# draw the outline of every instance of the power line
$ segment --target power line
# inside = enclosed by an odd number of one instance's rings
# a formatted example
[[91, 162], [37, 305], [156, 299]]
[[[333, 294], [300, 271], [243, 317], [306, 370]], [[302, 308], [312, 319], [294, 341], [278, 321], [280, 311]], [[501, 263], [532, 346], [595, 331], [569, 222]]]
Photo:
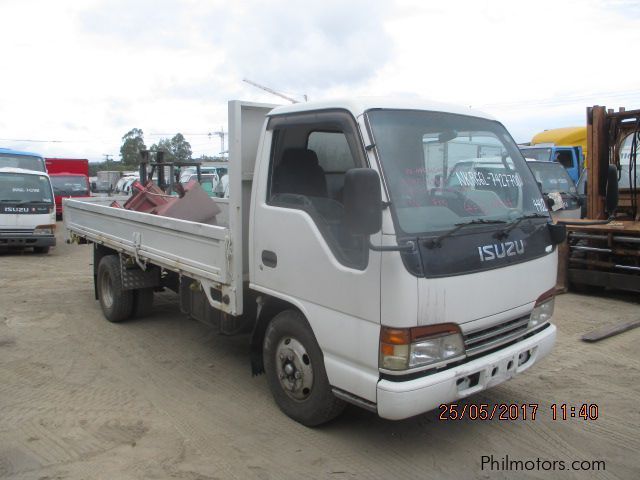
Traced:
[[66, 141], [60, 140], [44, 140], [22, 139], [18, 139], [0, 138], [0, 141], [13, 141], [18, 142], [39, 143], [63, 143]]
[[557, 106], [570, 105], [579, 102], [583, 102], [587, 100], [594, 99], [630, 98], [633, 98], [640, 95], [640, 91], [634, 91], [618, 92], [595, 92], [591, 94], [587, 94], [568, 96], [564, 96], [557, 98], [549, 98], [537, 100], [528, 100], [509, 102], [481, 104], [474, 106], [475, 108], [498, 107], [510, 107], [529, 106], [533, 105], [538, 106]]
[[105, 139], [99, 140], [52, 140], [30, 139], [18, 139], [4, 138], [0, 138], [0, 141], [24, 142], [27, 143], [88, 143], [105, 142], [109, 142], [109, 140], [103, 140]]
[[162, 136], [171, 137], [176, 135], [179, 133], [183, 135], [198, 136], [206, 136], [210, 134], [208, 133], [187, 133], [178, 132], [174, 133], [153, 133], [145, 134], [145, 136]]

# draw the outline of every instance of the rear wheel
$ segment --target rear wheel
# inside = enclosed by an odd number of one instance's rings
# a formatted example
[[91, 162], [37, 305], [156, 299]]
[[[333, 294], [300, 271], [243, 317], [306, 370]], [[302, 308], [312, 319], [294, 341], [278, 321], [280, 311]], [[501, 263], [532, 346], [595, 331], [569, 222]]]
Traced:
[[99, 299], [104, 316], [111, 322], [120, 322], [130, 317], [133, 311], [133, 292], [130, 290], [123, 290], [120, 266], [120, 258], [116, 255], [109, 255], [103, 257], [100, 262], [98, 269], [97, 282], [97, 287]]
[[340, 414], [345, 406], [345, 402], [334, 396], [326, 374], [322, 352], [304, 316], [296, 311], [288, 310], [276, 315], [267, 328], [264, 341], [263, 356], [265, 370], [271, 392], [280, 409], [291, 418], [307, 426], [315, 426], [328, 422]]

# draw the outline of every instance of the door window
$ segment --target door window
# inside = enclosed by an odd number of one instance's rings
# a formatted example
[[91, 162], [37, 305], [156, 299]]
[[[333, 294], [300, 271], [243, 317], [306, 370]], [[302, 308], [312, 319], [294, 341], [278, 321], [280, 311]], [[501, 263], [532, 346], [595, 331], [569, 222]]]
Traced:
[[357, 155], [359, 142], [351, 132], [355, 130], [342, 128], [340, 123], [329, 122], [325, 125], [283, 124], [274, 129], [272, 155], [270, 169], [270, 182], [267, 194], [267, 203], [274, 206], [304, 210], [311, 217], [338, 261], [351, 268], [365, 269], [368, 259], [368, 243], [362, 235], [355, 235], [346, 228], [342, 198], [345, 174], [348, 170], [362, 164]]
[[561, 164], [565, 169], [573, 168], [573, 152], [568, 150], [562, 150], [556, 152], [556, 156], [555, 160]]

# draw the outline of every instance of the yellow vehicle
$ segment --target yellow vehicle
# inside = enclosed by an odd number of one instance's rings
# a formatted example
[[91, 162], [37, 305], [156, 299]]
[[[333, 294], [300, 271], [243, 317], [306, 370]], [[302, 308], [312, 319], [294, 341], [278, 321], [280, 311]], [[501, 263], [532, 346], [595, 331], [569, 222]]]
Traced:
[[520, 147], [522, 154], [528, 159], [540, 161], [554, 161], [560, 163], [567, 171], [572, 180], [577, 184], [582, 170], [586, 167], [587, 149], [587, 140], [586, 127], [566, 127], [564, 128], [552, 129], [544, 131], [535, 135], [529, 145]]
[[586, 126], [581, 126], [579, 127], [568, 127], [546, 130], [535, 135], [531, 141], [531, 145], [546, 144], [552, 144], [556, 146], [569, 146], [574, 147], [579, 146], [581, 147], [586, 167], [586, 160], [588, 151], [587, 142], [587, 131]]

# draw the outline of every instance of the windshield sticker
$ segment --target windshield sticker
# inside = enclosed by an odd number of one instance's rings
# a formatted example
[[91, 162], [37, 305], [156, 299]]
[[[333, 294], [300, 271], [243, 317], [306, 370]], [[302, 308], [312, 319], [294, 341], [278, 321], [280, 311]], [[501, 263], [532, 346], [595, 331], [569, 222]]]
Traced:
[[533, 199], [533, 205], [535, 209], [539, 212], [548, 212], [548, 209], [545, 202], [543, 198], [539, 198], [537, 199]]
[[466, 171], [456, 171], [456, 176], [460, 184], [467, 187], [489, 186], [509, 188], [518, 187], [522, 187], [523, 181], [518, 173], [513, 174], [488, 172], [484, 173], [480, 171]]
[[31, 188], [17, 187], [13, 187], [12, 190], [13, 192], [20, 193], [26, 193], [24, 192], [33, 193], [40, 193], [40, 189], [38, 188]]

